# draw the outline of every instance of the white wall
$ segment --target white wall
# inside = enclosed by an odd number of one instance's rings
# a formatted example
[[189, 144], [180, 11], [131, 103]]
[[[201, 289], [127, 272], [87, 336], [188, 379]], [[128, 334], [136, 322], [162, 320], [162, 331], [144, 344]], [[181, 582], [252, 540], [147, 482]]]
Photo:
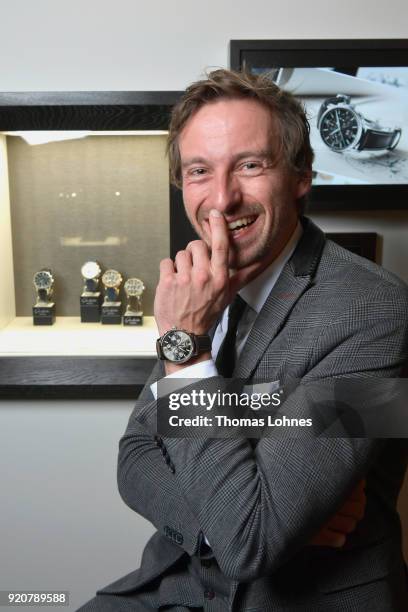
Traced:
[[[344, 0], [340, 4], [321, 0], [207, 0], [201, 3], [184, 0], [147, 2], [139, 0], [71, 0], [64, 2], [52, 0], [1, 0], [0, 91], [129, 90], [178, 90], [200, 75], [206, 66], [227, 66], [228, 40], [243, 38], [395, 38], [407, 36], [408, 3], [404, 0], [375, 3], [370, 0]], [[0, 528], [1, 553], [0, 588], [57, 588], [70, 590], [74, 609], [99, 587], [137, 567], [143, 545], [152, 530], [151, 526], [127, 509], [118, 496], [115, 480], [116, 447], [131, 408], [129, 403], [96, 403], [52, 402], [42, 405], [35, 402], [2, 402], [0, 406], [1, 430], [4, 436], [0, 445], [2, 505]], [[384, 264], [408, 280], [407, 247], [408, 214], [404, 211], [395, 213], [320, 215], [322, 228], [334, 231], [376, 231], [384, 236]]]
[[243, 38], [403, 38], [407, 35], [408, 7], [406, 0], [392, 0], [375, 3], [370, 0], [345, 0], [335, 3], [324, 0], [208, 0], [200, 2], [185, 0], [157, 0], [150, 2], [143, 0], [71, 0], [67, 1], [43, 0], [1, 0], [0, 91], [59, 90], [180, 90], [198, 76], [205, 66], [226, 66], [228, 40]]
[[[116, 470], [118, 442], [126, 427], [134, 403], [129, 401], [47, 402], [16, 402], [0, 402], [0, 477], [1, 499], [0, 526], [0, 590], [20, 589], [31, 590], [62, 590], [70, 592], [69, 612], [74, 611], [94, 595], [96, 590], [139, 567], [144, 545], [154, 530], [153, 526], [126, 506], [119, 496], [116, 483]], [[33, 612], [42, 609], [35, 605], [29, 609]], [[12, 610], [9, 605], [1, 610]]]

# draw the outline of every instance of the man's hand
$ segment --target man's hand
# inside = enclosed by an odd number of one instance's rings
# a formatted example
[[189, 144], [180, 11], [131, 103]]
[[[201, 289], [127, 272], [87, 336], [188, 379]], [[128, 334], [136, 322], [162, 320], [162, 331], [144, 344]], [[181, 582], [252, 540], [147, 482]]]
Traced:
[[160, 336], [174, 326], [196, 334], [202, 334], [207, 333], [232, 298], [230, 290], [228, 262], [229, 258], [229, 241], [227, 225], [223, 216], [217, 211], [211, 211], [209, 219], [211, 233], [211, 254], [205, 242], [201, 240], [190, 242], [186, 249], [178, 252], [174, 263], [170, 258], [160, 261], [160, 277], [155, 296], [154, 313]]
[[359, 521], [363, 518], [365, 510], [366, 501], [365, 487], [366, 483], [363, 479], [352, 492], [350, 496], [347, 500], [334, 516], [324, 525], [317, 535], [312, 538], [308, 545], [321, 546], [325, 546], [335, 548], [341, 548], [346, 542], [347, 535], [354, 531]]

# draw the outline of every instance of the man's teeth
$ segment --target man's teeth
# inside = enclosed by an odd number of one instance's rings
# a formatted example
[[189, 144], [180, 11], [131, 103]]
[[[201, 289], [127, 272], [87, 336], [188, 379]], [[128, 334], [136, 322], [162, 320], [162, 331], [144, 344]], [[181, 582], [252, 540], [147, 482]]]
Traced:
[[253, 222], [254, 221], [254, 217], [246, 217], [239, 219], [228, 224], [228, 229], [233, 230], [239, 227], [243, 227]]

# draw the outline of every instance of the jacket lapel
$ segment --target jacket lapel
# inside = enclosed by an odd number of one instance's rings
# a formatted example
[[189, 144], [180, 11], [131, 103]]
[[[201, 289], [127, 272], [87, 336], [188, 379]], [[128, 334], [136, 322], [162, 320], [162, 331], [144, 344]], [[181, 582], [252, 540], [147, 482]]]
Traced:
[[315, 272], [320, 259], [325, 240], [323, 232], [307, 218], [301, 218], [304, 232], [291, 258], [287, 263], [267, 299], [252, 328], [244, 348], [237, 362], [233, 377], [247, 379], [252, 376], [262, 356], [281, 329], [291, 311], [299, 299], [312, 283]]

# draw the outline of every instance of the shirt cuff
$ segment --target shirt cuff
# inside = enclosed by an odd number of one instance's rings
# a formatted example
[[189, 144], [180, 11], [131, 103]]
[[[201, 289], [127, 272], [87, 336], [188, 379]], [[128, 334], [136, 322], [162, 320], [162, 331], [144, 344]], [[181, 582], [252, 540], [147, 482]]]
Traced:
[[[176, 378], [185, 379], [189, 378], [200, 379], [218, 376], [218, 372], [212, 358], [183, 368], [164, 377], [165, 379]], [[157, 399], [158, 394], [157, 389], [157, 382], [156, 382], [149, 386], [155, 399]]]

